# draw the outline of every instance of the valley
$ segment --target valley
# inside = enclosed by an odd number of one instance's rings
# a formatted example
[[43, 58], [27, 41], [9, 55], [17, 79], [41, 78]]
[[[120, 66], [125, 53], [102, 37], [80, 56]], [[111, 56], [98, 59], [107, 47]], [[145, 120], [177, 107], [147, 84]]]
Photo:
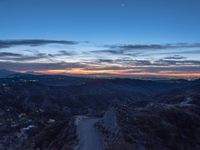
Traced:
[[199, 149], [200, 136], [200, 100], [200, 79], [190, 81], [184, 80], [147, 80], [125, 79], [97, 79], [73, 77], [61, 76], [36, 75], [24, 74], [18, 74], [0, 78], [0, 145], [1, 149], [10, 150], [24, 150], [47, 149], [52, 150], [56, 149], [77, 150], [142, 150], [157, 150], [164, 149], [168, 150], [179, 149]]

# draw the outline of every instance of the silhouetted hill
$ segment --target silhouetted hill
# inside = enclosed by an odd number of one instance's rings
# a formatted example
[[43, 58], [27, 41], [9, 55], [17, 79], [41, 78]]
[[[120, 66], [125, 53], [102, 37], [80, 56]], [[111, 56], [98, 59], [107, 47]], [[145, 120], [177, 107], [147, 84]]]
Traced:
[[7, 70], [0, 70], [0, 78], [8, 77], [10, 75], [16, 74], [16, 72]]

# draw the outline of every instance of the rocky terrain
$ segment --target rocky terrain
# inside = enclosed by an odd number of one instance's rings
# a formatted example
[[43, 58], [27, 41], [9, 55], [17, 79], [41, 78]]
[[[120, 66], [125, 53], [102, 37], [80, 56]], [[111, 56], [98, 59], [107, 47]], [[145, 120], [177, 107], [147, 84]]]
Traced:
[[[79, 136], [78, 126], [75, 121], [77, 116], [81, 115], [89, 118], [89, 121], [85, 121], [81, 123], [84, 127], [86, 125], [91, 132], [91, 139], [99, 139], [95, 136], [98, 129], [99, 134], [103, 140], [103, 149], [114, 150], [174, 150], [189, 150], [193, 149], [196, 150], [200, 149], [200, 100], [200, 80], [187, 81], [187, 80], [160, 80], [155, 81], [145, 80], [123, 79], [98, 79], [71, 77], [57, 75], [53, 76], [43, 75], [21, 74], [9, 74], [5, 78], [5, 73], [0, 80], [0, 149], [5, 150], [33, 150], [37, 149], [44, 150], [69, 150], [76, 149], [82, 140]], [[83, 145], [88, 142], [87, 137]], [[95, 122], [92, 118], [98, 118]]]
[[[151, 102], [145, 105], [136, 104], [124, 105], [114, 105], [112, 109], [115, 110], [117, 117], [117, 123], [118, 127], [112, 130], [104, 124], [105, 121], [97, 123], [97, 128], [99, 128], [104, 135], [104, 139], [105, 149], [112, 150], [161, 150], [196, 150], [200, 149], [200, 105], [199, 101], [200, 97], [200, 91], [199, 87], [194, 87], [183, 92], [182, 95], [175, 95], [170, 99], [166, 99], [155, 102]], [[113, 128], [117, 125], [112, 125]]]

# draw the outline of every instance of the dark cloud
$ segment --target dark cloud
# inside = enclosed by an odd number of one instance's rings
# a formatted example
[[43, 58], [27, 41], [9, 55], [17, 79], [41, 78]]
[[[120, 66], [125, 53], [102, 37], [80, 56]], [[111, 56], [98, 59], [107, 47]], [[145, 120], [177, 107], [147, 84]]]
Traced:
[[[140, 56], [144, 54], [144, 51], [137, 51], [139, 50], [154, 50], [175, 49], [173, 50], [180, 48], [183, 50], [179, 51], [181, 50], [171, 52], [165, 51], [156, 51], [158, 55], [159, 54], [166, 54], [168, 55], [173, 54], [175, 55], [187, 53], [199, 53], [200, 51], [195, 49], [188, 49], [191, 48], [200, 48], [200, 43], [179, 43], [175, 44], [159, 44], [141, 45], [130, 45], [132, 44], [127, 45], [123, 44], [119, 45], [104, 45], [104, 48], [108, 48], [109, 49], [101, 50], [96, 50], [90, 51], [90, 53], [97, 54], [102, 54], [117, 55], [130, 56], [135, 57]], [[168, 57], [168, 59], [176, 59], [174, 58], [180, 59], [184, 59], [177, 56], [173, 56], [175, 57], [173, 58]], [[186, 50], [187, 48], [188, 50]], [[134, 51], [135, 49], [136, 51]]]
[[56, 55], [63, 56], [70, 56], [75, 55], [75, 52], [63, 50], [61, 50], [60, 49], [59, 54]]
[[18, 70], [25, 70], [29, 71], [42, 70], [60, 70], [74, 68], [82, 68], [87, 66], [81, 63], [69, 63], [65, 62], [55, 63], [20, 63], [4, 62], [0, 62], [0, 69]]
[[57, 44], [72, 45], [74, 45], [80, 43], [76, 41], [72, 41], [58, 40], [44, 40], [32, 39], [30, 40], [0, 40], [0, 48], [7, 48], [15, 46], [37, 46], [49, 44]]
[[[105, 48], [109, 48], [106, 50], [100, 50], [90, 51], [93, 53], [105, 53], [117, 55], [122, 55], [137, 56], [141, 54], [140, 52], [134, 54], [132, 50], [154, 50], [171, 49], [176, 49], [181, 48], [185, 49], [192, 48], [200, 48], [200, 43], [178, 43], [176, 44], [158, 44], [142, 45], [130, 45], [132, 44], [127, 45], [123, 44], [125, 45], [104, 45]], [[177, 53], [185, 53], [180, 51]], [[191, 52], [190, 50], [189, 53]]]
[[96, 62], [99, 63], [113, 63], [114, 61], [110, 59], [97, 59]]
[[54, 58], [54, 57], [67, 56], [71, 56], [76, 54], [74, 52], [70, 52], [62, 50], [61, 51], [57, 51], [59, 52], [55, 54], [42, 53], [36, 52], [38, 51], [32, 51], [34, 52], [30, 55], [27, 55], [18, 53], [4, 52], [0, 52], [0, 60], [11, 61], [31, 61], [35, 60], [46, 59], [50, 60]]
[[106, 53], [119, 55], [124, 54], [124, 50], [97, 50], [93, 51], [89, 51], [92, 53], [98, 53], [96, 54], [101, 53], [105, 53], [106, 55]]
[[111, 49], [124, 50], [132, 50], [136, 49], [140, 50], [139, 49], [143, 50], [148, 49], [162, 49], [177, 48], [200, 48], [200, 43], [177, 43], [175, 44], [157, 44], [141, 45], [136, 45], [138, 44], [134, 45], [131, 44], [127, 45], [108, 45], [104, 46], [107, 47]]
[[46, 59], [51, 57], [50, 55], [43, 53], [37, 53], [33, 55], [25, 55], [17, 53], [3, 52], [1, 52], [0, 55], [0, 60], [9, 61], [21, 61], [19, 62], [24, 61], [28, 61], [37, 60], [41, 59], [46, 58]]
[[23, 55], [21, 54], [15, 53], [7, 52], [0, 52], [0, 57], [21, 57]]
[[112, 48], [116, 48], [125, 50], [140, 49], [163, 49], [167, 47], [164, 45], [122, 45], [120, 46], [115, 46]]
[[126, 59], [116, 59], [114, 62], [118, 64], [126, 65], [133, 66], [145, 66], [143, 65], [148, 66], [152, 65], [152, 64], [150, 61], [146, 60], [140, 60]]
[[173, 60], [177, 60], [186, 59], [186, 57], [181, 56], [177, 55], [173, 55], [175, 56], [164, 57], [164, 59]]

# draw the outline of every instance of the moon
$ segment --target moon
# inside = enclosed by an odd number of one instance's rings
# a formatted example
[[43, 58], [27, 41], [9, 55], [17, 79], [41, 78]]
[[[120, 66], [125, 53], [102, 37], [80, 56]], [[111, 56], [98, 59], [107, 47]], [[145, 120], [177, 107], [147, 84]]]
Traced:
[[126, 6], [125, 3], [121, 3], [121, 7], [125, 7]]

